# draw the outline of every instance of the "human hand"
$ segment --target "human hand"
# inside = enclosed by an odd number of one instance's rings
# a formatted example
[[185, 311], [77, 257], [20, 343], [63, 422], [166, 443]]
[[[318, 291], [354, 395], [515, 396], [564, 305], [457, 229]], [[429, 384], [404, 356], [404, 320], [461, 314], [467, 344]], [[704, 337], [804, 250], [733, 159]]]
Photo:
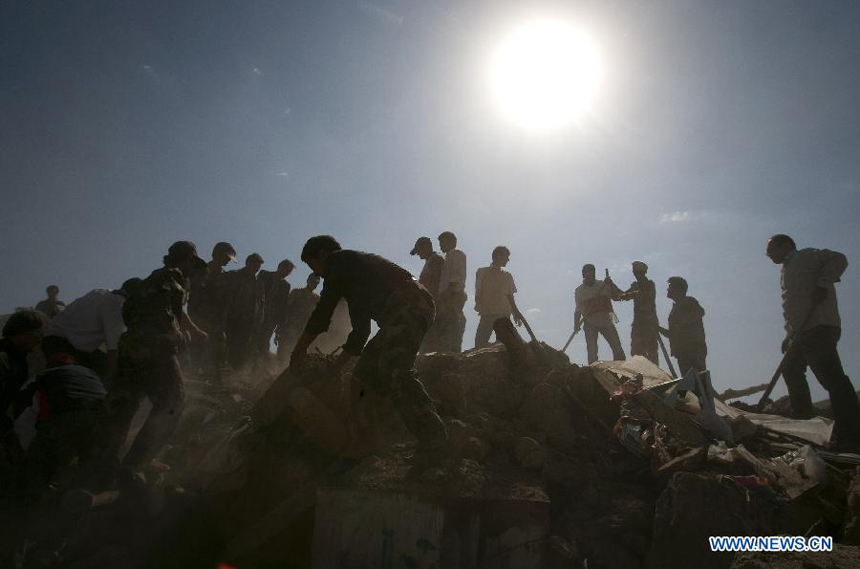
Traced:
[[782, 342], [781, 347], [781, 353], [785, 354], [788, 350], [791, 344], [791, 339], [790, 337], [786, 337]]
[[514, 321], [517, 326], [520, 327], [522, 326], [524, 321], [523, 317], [521, 313], [517, 312], [513, 316]]

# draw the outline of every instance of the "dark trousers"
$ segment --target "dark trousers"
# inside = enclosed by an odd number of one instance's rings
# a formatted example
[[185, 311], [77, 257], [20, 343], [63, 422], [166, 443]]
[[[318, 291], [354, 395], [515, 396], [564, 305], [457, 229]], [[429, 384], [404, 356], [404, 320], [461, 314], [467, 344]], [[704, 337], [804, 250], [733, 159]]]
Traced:
[[684, 377], [691, 368], [697, 372], [702, 372], [706, 370], [706, 356], [701, 352], [694, 352], [687, 353], [675, 353], [678, 364], [678, 369], [679, 377]]
[[475, 348], [482, 348], [488, 346], [490, 338], [493, 332], [493, 326], [495, 321], [499, 318], [508, 318], [510, 315], [502, 314], [497, 314], [493, 315], [489, 314], [482, 314], [477, 327], [475, 341]]
[[659, 365], [658, 352], [658, 326], [656, 322], [643, 324], [634, 319], [631, 331], [631, 355], [640, 355], [645, 357], [655, 364]]
[[227, 361], [234, 370], [238, 370], [251, 363], [258, 351], [259, 341], [258, 337], [259, 329], [255, 322], [248, 320], [233, 320], [228, 322], [226, 329], [226, 341]]
[[439, 296], [434, 333], [438, 336], [439, 343], [438, 350], [449, 352], [461, 352], [463, 335], [465, 330], [466, 320], [463, 310], [468, 296], [462, 291], [445, 292]]
[[608, 326], [602, 326], [598, 327], [586, 322], [583, 326], [586, 341], [588, 364], [598, 361], [598, 334], [602, 335], [611, 348], [613, 360], [618, 361], [623, 361], [627, 359], [623, 349], [615, 325], [610, 323]]
[[155, 458], [170, 438], [177, 426], [183, 409], [185, 396], [181, 368], [176, 355], [143, 364], [123, 367], [117, 380], [117, 388], [108, 395], [108, 413], [106, 433], [109, 439], [105, 449], [111, 459], [115, 459], [129, 432], [132, 421], [143, 398], [147, 397], [152, 404], [152, 408], [124, 460], [124, 464], [133, 467], [140, 466]]
[[817, 380], [828, 391], [835, 421], [833, 438], [842, 442], [860, 444], [860, 407], [855, 389], [843, 369], [836, 345], [842, 333], [839, 327], [821, 325], [801, 333], [796, 340], [796, 344], [784, 364], [783, 375], [788, 388], [793, 418], [804, 419], [813, 417], [813, 408], [808, 383], [806, 379], [806, 367], [811, 368]]

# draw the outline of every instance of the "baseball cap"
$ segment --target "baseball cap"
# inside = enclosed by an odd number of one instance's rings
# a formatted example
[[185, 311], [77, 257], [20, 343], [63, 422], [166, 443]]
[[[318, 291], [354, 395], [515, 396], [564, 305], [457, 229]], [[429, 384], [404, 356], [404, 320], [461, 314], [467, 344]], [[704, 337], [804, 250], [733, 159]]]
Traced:
[[187, 258], [188, 257], [200, 258], [197, 252], [196, 245], [190, 241], [177, 241], [170, 246], [168, 250], [168, 256], [175, 259]]
[[429, 237], [423, 236], [417, 239], [415, 245], [411, 251], [409, 255], [416, 255], [419, 246], [423, 244], [430, 245], [432, 249], [432, 241]]

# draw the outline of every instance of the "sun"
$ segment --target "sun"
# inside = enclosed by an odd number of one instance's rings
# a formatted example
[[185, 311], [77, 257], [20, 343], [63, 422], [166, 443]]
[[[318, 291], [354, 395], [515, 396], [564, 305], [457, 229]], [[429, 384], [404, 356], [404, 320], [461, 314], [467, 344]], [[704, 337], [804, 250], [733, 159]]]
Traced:
[[549, 20], [535, 20], [513, 31], [499, 46], [494, 53], [490, 65], [490, 82], [492, 94], [503, 113], [512, 120], [526, 128], [539, 131], [547, 131], [565, 127], [581, 118], [592, 102], [600, 80], [601, 68], [597, 52], [591, 40], [577, 28], [563, 21]]

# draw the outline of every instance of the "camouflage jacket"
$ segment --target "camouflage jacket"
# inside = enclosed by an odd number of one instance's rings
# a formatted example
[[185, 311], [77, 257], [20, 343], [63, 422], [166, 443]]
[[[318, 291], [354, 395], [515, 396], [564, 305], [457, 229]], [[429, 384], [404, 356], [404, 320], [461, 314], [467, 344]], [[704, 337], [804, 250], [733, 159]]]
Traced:
[[183, 343], [180, 325], [183, 309], [188, 297], [188, 285], [183, 273], [176, 268], [165, 268], [154, 270], [150, 276], [143, 280], [139, 288], [123, 304], [122, 313], [127, 330], [120, 339], [120, 355], [138, 359], [147, 359], [176, 353]]

